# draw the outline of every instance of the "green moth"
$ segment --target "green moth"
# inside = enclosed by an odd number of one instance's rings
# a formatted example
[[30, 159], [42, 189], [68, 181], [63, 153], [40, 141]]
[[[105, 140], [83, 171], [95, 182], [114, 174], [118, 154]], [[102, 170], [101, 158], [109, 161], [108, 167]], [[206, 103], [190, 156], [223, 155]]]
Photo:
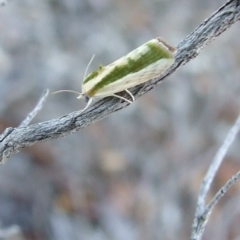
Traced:
[[[122, 99], [130, 103], [134, 102], [134, 97], [128, 89], [150, 80], [159, 76], [172, 66], [174, 62], [174, 56], [176, 49], [168, 44], [160, 38], [156, 38], [151, 40], [112, 63], [106, 66], [99, 66], [99, 68], [84, 78], [82, 85], [82, 93], [77, 97], [81, 99], [84, 95], [88, 98], [88, 102], [86, 106], [81, 112], [85, 111], [90, 105], [94, 98], [102, 98], [112, 96]], [[131, 100], [115, 94], [125, 90], [131, 98]]]

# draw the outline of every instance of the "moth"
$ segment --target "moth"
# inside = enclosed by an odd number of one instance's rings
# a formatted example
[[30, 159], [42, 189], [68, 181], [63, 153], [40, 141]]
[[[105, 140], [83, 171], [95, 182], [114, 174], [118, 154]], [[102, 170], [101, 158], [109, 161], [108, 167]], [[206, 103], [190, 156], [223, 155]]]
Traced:
[[[77, 98], [79, 99], [85, 96], [87, 97], [88, 101], [85, 107], [81, 112], [85, 111], [91, 104], [94, 98], [102, 98], [112, 96], [119, 98], [130, 103], [131, 103], [135, 100], [133, 94], [128, 89], [150, 80], [161, 75], [168, 69], [171, 67], [175, 60], [174, 56], [176, 49], [164, 41], [160, 37], [149, 41], [112, 63], [106, 66], [99, 66], [97, 70], [94, 71], [85, 77], [82, 83], [82, 91]], [[125, 90], [131, 98], [131, 100], [116, 94]], [[61, 91], [67, 91], [66, 89]]]

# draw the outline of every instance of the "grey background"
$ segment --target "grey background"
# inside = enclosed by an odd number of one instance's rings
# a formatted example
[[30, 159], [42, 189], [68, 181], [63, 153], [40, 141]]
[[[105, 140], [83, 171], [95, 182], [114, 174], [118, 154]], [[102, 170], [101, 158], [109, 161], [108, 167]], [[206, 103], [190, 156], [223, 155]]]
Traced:
[[[0, 221], [2, 228], [16, 224], [20, 226], [27, 239], [88, 239], [95, 240], [187, 239], [190, 235], [196, 199], [201, 181], [208, 166], [239, 112], [239, 67], [240, 59], [238, 22], [203, 50], [199, 56], [170, 76], [156, 88], [126, 108], [79, 132], [57, 140], [33, 146], [12, 157], [8, 162], [0, 167]], [[81, 84], [85, 70], [93, 54], [96, 56], [89, 69], [89, 73], [101, 64], [107, 65], [150, 39], [160, 36], [171, 44], [175, 46], [207, 17], [222, 5], [225, 1], [149, 0], [44, 0], [38, 1], [24, 0], [20, 1], [12, 0], [4, 7], [0, 8], [0, 130], [2, 131], [8, 126], [17, 126], [35, 105], [43, 91], [48, 87], [51, 92], [63, 89], [81, 90]], [[239, 239], [239, 188], [236, 184], [216, 208], [206, 230], [205, 239]], [[56, 95], [50, 95], [41, 111], [33, 121], [38, 122], [58, 117], [84, 107], [85, 103], [76, 99], [74, 94], [63, 93]], [[237, 140], [231, 149], [215, 180], [210, 197], [224, 184], [227, 179], [239, 169], [239, 141]]]

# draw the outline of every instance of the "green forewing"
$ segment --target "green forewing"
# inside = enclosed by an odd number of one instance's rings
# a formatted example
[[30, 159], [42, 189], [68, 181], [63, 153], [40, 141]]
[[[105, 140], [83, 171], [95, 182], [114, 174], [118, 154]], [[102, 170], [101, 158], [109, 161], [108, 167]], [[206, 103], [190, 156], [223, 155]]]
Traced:
[[[172, 53], [168, 50], [160, 45], [160, 44], [152, 42], [149, 42], [145, 44], [148, 48], [149, 50], [142, 53], [143, 54], [139, 53], [140, 56], [138, 57], [137, 58], [135, 54], [136, 59], [131, 58], [131, 53], [126, 56], [127, 60], [127, 63], [122, 65], [117, 66], [107, 75], [103, 77], [101, 81], [100, 81], [90, 90], [88, 92], [89, 95], [92, 96], [99, 90], [105, 86], [116, 81], [120, 80], [127, 75], [133, 73], [135, 73], [143, 69], [153, 63], [163, 58], [168, 59], [168, 58], [172, 58]], [[83, 83], [85, 83], [93, 79], [98, 75], [102, 72], [100, 71], [105, 67], [101, 67], [94, 72], [92, 73], [85, 79]]]
[[104, 66], [100, 65], [97, 70], [94, 71], [90, 74], [84, 79], [83, 83], [87, 83], [89, 81], [93, 79], [100, 73], [103, 68], [103, 67]]

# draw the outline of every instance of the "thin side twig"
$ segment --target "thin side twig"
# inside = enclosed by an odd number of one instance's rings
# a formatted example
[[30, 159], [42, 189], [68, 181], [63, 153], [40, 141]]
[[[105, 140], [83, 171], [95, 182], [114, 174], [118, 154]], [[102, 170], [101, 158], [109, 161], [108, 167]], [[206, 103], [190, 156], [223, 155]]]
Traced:
[[220, 188], [220, 189], [212, 199], [206, 207], [202, 215], [200, 217], [199, 215], [198, 222], [197, 231], [194, 232], [191, 237], [191, 240], [197, 240], [201, 239], [206, 225], [213, 210], [216, 205], [219, 201], [226, 193], [240, 178], [240, 172], [238, 172], [238, 173], [234, 175], [225, 183], [223, 187]]
[[209, 190], [212, 182], [214, 178], [219, 167], [223, 161], [226, 154], [236, 137], [240, 129], [240, 113], [235, 123], [229, 131], [226, 137], [224, 142], [217, 152], [202, 182], [198, 197], [196, 211], [194, 219], [193, 228], [191, 238], [191, 240], [196, 240], [200, 239], [202, 235], [209, 216], [213, 208], [218, 201], [231, 186], [237, 181], [239, 177], [239, 173], [232, 177], [219, 191], [216, 195], [210, 202], [206, 207], [205, 205], [206, 197]]
[[[99, 101], [94, 104], [82, 114], [79, 111], [71, 113], [60, 118], [36, 124], [30, 125], [26, 127], [15, 128], [9, 135], [0, 142], [0, 161], [4, 161], [10, 157], [13, 154], [28, 146], [30, 146], [39, 142], [62, 137], [66, 135], [77, 131], [88, 126], [89, 125], [104, 118], [110, 114], [128, 106], [129, 103], [112, 97], [108, 97]], [[138, 98], [155, 87], [164, 79], [175, 71], [180, 67], [188, 62], [199, 54], [200, 50], [240, 19], [240, 7], [239, 0], [230, 0], [218, 10], [216, 11], [178, 45], [174, 65], [165, 73], [161, 76], [146, 83], [131, 89], [135, 99]]]
[[220, 189], [212, 199], [206, 207], [204, 212], [202, 216], [207, 220], [207, 219], [215, 206], [219, 201], [225, 194], [240, 178], [240, 170], [238, 173], [234, 175], [225, 183], [223, 187], [220, 188]]
[[233, 127], [229, 130], [229, 131], [224, 142], [217, 152], [213, 159], [213, 160], [204, 178], [200, 189], [199, 197], [197, 203], [197, 210], [196, 214], [198, 215], [202, 214], [205, 204], [206, 197], [212, 182], [215, 176], [218, 169], [225, 157], [227, 152], [235, 139], [237, 134], [238, 134], [240, 127], [240, 113]]
[[19, 126], [20, 127], [26, 127], [32, 120], [40, 110], [41, 110], [46, 99], [49, 94], [49, 90], [48, 89], [44, 91], [38, 102], [34, 108], [21, 123]]

